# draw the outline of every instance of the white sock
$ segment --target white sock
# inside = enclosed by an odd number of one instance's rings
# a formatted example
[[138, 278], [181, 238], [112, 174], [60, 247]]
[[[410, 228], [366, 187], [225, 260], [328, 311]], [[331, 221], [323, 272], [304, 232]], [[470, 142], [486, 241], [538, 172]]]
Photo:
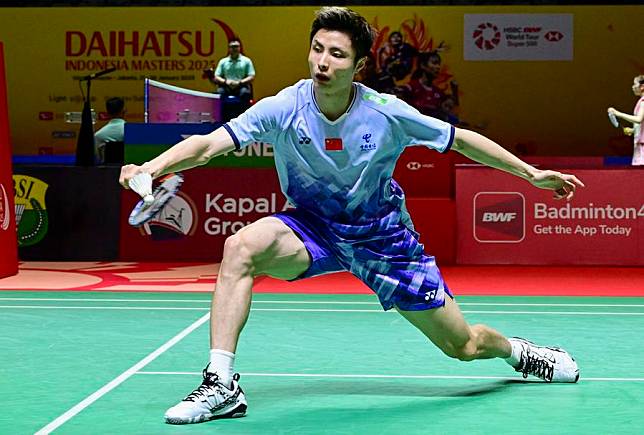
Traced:
[[235, 354], [221, 349], [210, 349], [210, 365], [208, 369], [209, 372], [213, 372], [217, 374], [224, 385], [231, 386], [233, 377], [233, 370]]
[[510, 357], [506, 358], [505, 361], [511, 366], [516, 368], [519, 364], [521, 359], [521, 355], [523, 348], [521, 344], [512, 340], [508, 340], [511, 346], [511, 353]]

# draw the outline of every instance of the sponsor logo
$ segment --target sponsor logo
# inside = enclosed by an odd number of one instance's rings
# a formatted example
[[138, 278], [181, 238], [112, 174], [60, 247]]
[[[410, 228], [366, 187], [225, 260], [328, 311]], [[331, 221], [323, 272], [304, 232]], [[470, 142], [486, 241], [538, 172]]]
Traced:
[[365, 142], [360, 147], [362, 151], [366, 151], [375, 150], [378, 146], [374, 143], [370, 142], [372, 135], [369, 133], [367, 133], [362, 136], [362, 138]]
[[424, 299], [429, 302], [430, 301], [434, 301], [436, 297], [437, 290], [432, 290], [430, 291], [425, 293]]
[[6, 191], [4, 185], [0, 182], [0, 229], [5, 231], [9, 228], [11, 216], [10, 209], [9, 199]]
[[363, 95], [363, 99], [369, 101], [373, 102], [380, 105], [384, 105], [388, 103], [388, 99], [382, 96], [377, 95], [377, 94], [370, 93], [366, 93]]
[[481, 243], [519, 243], [525, 238], [525, 197], [519, 192], [478, 192], [474, 198], [474, 218], [473, 232], [475, 240]]
[[311, 138], [306, 136], [301, 136], [299, 139], [299, 144], [309, 144], [311, 142]]
[[262, 197], [249, 197], [227, 196], [222, 193], [208, 193], [205, 198], [205, 207], [204, 211], [206, 215], [204, 222], [204, 230], [207, 235], [212, 236], [226, 236], [234, 234], [242, 228], [263, 216], [286, 210], [292, 207], [285, 198], [276, 193], [272, 193], [268, 196]]
[[57, 139], [66, 139], [75, 138], [76, 136], [76, 132], [72, 131], [52, 131], [51, 136], [52, 138]]
[[406, 167], [408, 170], [415, 171], [423, 169], [431, 169], [435, 167], [435, 163], [423, 163], [416, 161], [411, 161], [406, 164]]
[[38, 119], [42, 121], [49, 121], [54, 120], [54, 112], [50, 111], [41, 111], [40, 113], [39, 111]]
[[154, 219], [143, 225], [140, 230], [143, 234], [150, 237], [154, 240], [173, 240], [191, 236], [195, 233], [198, 222], [198, 216], [197, 209], [194, 202], [188, 195], [183, 192], [178, 192], [177, 195], [170, 200]]
[[47, 233], [48, 229], [48, 215], [46, 207], [45, 198], [46, 192], [49, 186], [41, 180], [34, 177], [22, 175], [13, 175], [15, 197], [14, 198], [18, 246], [23, 247], [35, 245], [43, 239]]
[[558, 31], [549, 31], [544, 34], [544, 39], [550, 42], [557, 42], [564, 38], [564, 34]]
[[486, 22], [487, 23], [482, 23], [477, 26], [472, 35], [475, 46], [482, 50], [492, 50], [500, 43], [501, 39], [501, 33], [499, 29], [496, 25], [492, 23]]

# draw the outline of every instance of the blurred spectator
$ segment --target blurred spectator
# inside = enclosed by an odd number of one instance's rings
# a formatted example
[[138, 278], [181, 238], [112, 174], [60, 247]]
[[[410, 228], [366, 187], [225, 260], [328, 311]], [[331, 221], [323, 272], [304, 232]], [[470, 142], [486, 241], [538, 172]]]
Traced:
[[108, 123], [95, 133], [95, 151], [97, 164], [103, 164], [105, 161], [105, 144], [108, 142], [123, 142], [124, 138], [125, 113], [126, 113], [124, 100], [119, 97], [114, 97], [106, 100], [106, 109], [109, 119]]
[[409, 44], [404, 42], [402, 34], [396, 30], [390, 34], [386, 44], [378, 50], [378, 66], [379, 70], [382, 75], [388, 75], [395, 80], [400, 80], [406, 77], [412, 71], [414, 59], [417, 54], [417, 50]]

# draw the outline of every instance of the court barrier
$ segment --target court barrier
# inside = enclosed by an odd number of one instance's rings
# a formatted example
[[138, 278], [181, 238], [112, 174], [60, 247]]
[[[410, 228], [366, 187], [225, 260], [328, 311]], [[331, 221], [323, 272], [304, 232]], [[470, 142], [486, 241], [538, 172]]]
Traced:
[[18, 211], [18, 237], [19, 255], [21, 260], [65, 261], [69, 260], [84, 261], [96, 260], [109, 261], [118, 259], [120, 188], [118, 181], [119, 167], [40, 166], [16, 165], [14, 174], [16, 207]]
[[0, 41], [0, 253], [0, 278], [16, 274], [18, 271], [17, 248], [13, 194], [11, 153], [8, 112], [3, 46]]

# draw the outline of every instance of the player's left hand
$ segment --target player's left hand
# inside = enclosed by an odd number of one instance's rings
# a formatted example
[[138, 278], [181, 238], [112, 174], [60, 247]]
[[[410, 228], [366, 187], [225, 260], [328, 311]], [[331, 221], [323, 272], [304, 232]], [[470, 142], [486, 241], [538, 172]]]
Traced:
[[539, 170], [531, 180], [532, 184], [537, 187], [554, 191], [554, 199], [560, 200], [561, 199], [571, 200], [575, 193], [577, 187], [586, 187], [576, 176], [569, 174], [563, 174], [559, 172], [550, 170]]

